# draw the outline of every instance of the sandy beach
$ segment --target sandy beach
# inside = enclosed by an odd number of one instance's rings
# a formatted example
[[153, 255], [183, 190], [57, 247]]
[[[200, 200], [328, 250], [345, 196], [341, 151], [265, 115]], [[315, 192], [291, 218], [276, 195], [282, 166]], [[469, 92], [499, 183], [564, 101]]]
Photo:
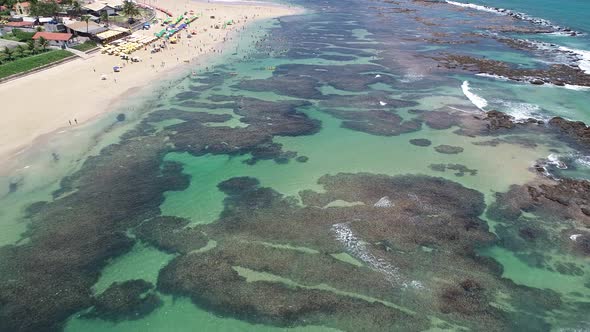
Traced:
[[[127, 98], [155, 80], [163, 80], [172, 76], [181, 66], [198, 61], [205, 61], [208, 56], [222, 55], [224, 47], [233, 36], [237, 36], [245, 25], [257, 20], [296, 14], [302, 9], [258, 2], [247, 3], [209, 2], [198, 2], [178, 0], [150, 1], [149, 5], [165, 8], [177, 16], [192, 9], [197, 14], [202, 14], [200, 18], [191, 24], [190, 29], [199, 32], [191, 38], [186, 38], [187, 32], [178, 33], [181, 37], [178, 44], [169, 44], [164, 51], [152, 54], [149, 48], [140, 50], [131, 54], [142, 59], [139, 63], [126, 62], [118, 57], [97, 52], [90, 54], [84, 59], [80, 58], [34, 74], [0, 84], [0, 99], [5, 101], [2, 111], [2, 120], [0, 124], [0, 158], [5, 161], [25, 151], [39, 137], [78, 126], [95, 118], [102, 113], [114, 110], [118, 101]], [[232, 20], [236, 23], [224, 29], [215, 29], [210, 26]], [[156, 24], [149, 30], [140, 32], [150, 36], [162, 28]], [[123, 66], [120, 73], [114, 73], [112, 68], [117, 65]], [[165, 15], [158, 11], [156, 16], [161, 19]], [[101, 79], [101, 75], [107, 75], [106, 81]]]

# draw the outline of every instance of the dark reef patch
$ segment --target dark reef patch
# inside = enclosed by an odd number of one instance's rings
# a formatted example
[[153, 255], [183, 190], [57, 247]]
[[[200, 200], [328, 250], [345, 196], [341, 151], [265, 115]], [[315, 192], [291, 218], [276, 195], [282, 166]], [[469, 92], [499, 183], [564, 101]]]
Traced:
[[463, 152], [465, 150], [461, 147], [454, 146], [448, 145], [440, 145], [435, 147], [434, 146], [434, 150], [439, 153], [444, 154], [458, 154]]
[[387, 93], [375, 91], [365, 95], [344, 96], [342, 95], [330, 95], [330, 98], [322, 100], [319, 104], [321, 107], [328, 108], [339, 108], [372, 109], [381, 109], [386, 110], [398, 108], [416, 106], [417, 102], [404, 100], [390, 98]]
[[396, 136], [402, 134], [420, 130], [422, 122], [418, 120], [413, 120], [405, 121], [398, 115], [390, 111], [382, 110], [352, 111], [348, 111], [332, 109], [322, 109], [321, 111], [329, 114], [339, 119], [344, 120], [341, 125], [342, 127], [375, 135], [386, 136]]
[[[522, 287], [500, 278], [501, 269], [491, 261], [475, 255], [475, 248], [494, 243], [494, 235], [488, 232], [485, 223], [477, 218], [484, 210], [483, 195], [448, 180], [423, 176], [392, 176], [361, 174], [324, 175], [319, 181], [326, 192], [305, 191], [300, 194], [304, 207], [269, 188], [260, 187], [256, 179], [244, 177], [230, 179], [219, 184], [219, 188], [227, 194], [224, 210], [216, 223], [202, 226], [203, 231], [219, 243], [214, 249], [195, 255], [180, 255], [161, 271], [157, 287], [162, 292], [189, 297], [198, 305], [218, 313], [254, 322], [283, 326], [292, 326], [322, 323], [340, 329], [349, 329], [359, 324], [375, 331], [388, 331], [395, 329], [421, 330], [428, 326], [426, 315], [437, 315], [450, 322], [497, 331], [515, 328], [515, 315], [534, 316], [559, 304], [559, 299], [554, 293]], [[541, 307], [530, 307], [517, 296], [508, 300], [517, 313], [503, 310], [492, 305], [497, 292], [526, 295]], [[325, 253], [346, 252], [364, 264], [360, 267], [334, 259]], [[421, 296], [414, 302], [404, 302], [401, 308], [389, 304], [398, 304], [399, 295], [417, 289]], [[364, 203], [356, 206], [322, 208], [335, 200]], [[316, 254], [268, 245], [279, 244], [313, 249]], [[376, 302], [366, 301], [353, 294], [377, 298]], [[329, 289], [319, 289], [309, 285], [329, 285]], [[532, 317], [534, 325], [542, 325], [543, 321]], [[435, 268], [436, 278], [425, 272]], [[332, 319], [321, 319], [328, 314]]]
[[[297, 107], [309, 105], [303, 101], [270, 102], [236, 96], [225, 107], [231, 107], [249, 127], [237, 128], [205, 126], [206, 122], [220, 122], [228, 120], [228, 115], [181, 111], [176, 109], [154, 111], [133, 129], [122, 135], [120, 142], [104, 148], [99, 155], [89, 157], [78, 171], [62, 180], [60, 188], [54, 192], [52, 201], [34, 203], [27, 210], [30, 226], [24, 235], [29, 241], [19, 245], [0, 247], [0, 331], [48, 331], [59, 330], [65, 320], [73, 314], [92, 305], [91, 288], [99, 278], [100, 272], [109, 260], [130, 251], [135, 240], [127, 237], [126, 232], [137, 227], [138, 235], [146, 241], [167, 251], [183, 253], [202, 246], [205, 239], [200, 230], [181, 227], [185, 221], [174, 221], [169, 225], [159, 218], [159, 206], [164, 200], [164, 192], [185, 189], [189, 184], [189, 176], [182, 174], [182, 165], [162, 160], [168, 152], [187, 152], [199, 156], [209, 153], [218, 154], [247, 154], [260, 144], [269, 144], [275, 135], [294, 136], [312, 134], [319, 130], [320, 123], [297, 111]], [[149, 123], [181, 118], [184, 122], [166, 127], [158, 131]], [[169, 237], [163, 238], [156, 232], [165, 232]]]
[[208, 241], [205, 235], [199, 231], [188, 227], [189, 221], [182, 218], [166, 216], [161, 216], [145, 221], [134, 230], [134, 234], [140, 239], [156, 247], [161, 250], [169, 252], [174, 252], [187, 253], [205, 246]]
[[460, 177], [465, 175], [466, 174], [470, 174], [468, 175], [474, 176], [477, 174], [477, 170], [473, 169], [470, 169], [464, 165], [458, 164], [432, 164], [428, 167], [434, 171], [445, 172], [446, 170], [457, 171], [453, 174]]
[[513, 186], [505, 193], [497, 193], [496, 201], [488, 210], [488, 216], [505, 225], [501, 229], [501, 238], [503, 246], [515, 251], [520, 255], [532, 252], [544, 258], [543, 268], [549, 268], [548, 262], [551, 258], [544, 249], [550, 246], [563, 254], [570, 254], [588, 257], [590, 253], [588, 242], [590, 235], [586, 230], [590, 225], [590, 217], [583, 211], [587, 210], [590, 197], [590, 182], [583, 180], [563, 179], [559, 181], [544, 180], [544, 182], [527, 184], [522, 186]]
[[441, 57], [433, 57], [443, 66], [449, 69], [460, 69], [474, 72], [490, 74], [508, 78], [512, 80], [528, 82], [538, 85], [549, 83], [561, 86], [566, 84], [582, 86], [590, 86], [590, 76], [578, 67], [562, 64], [555, 64], [551, 65], [547, 68], [531, 69], [516, 68], [505, 62], [494, 60], [463, 55], [453, 54], [448, 54]]
[[590, 151], [590, 127], [586, 126], [586, 124], [580, 121], [572, 121], [564, 119], [560, 117], [555, 117], [550, 120], [548, 124], [552, 127], [556, 129], [569, 141], [575, 143], [574, 146], [579, 149], [586, 151]]
[[309, 157], [305, 156], [298, 156], [296, 159], [296, 161], [302, 163], [306, 163], [309, 159]]
[[430, 140], [426, 139], [412, 139], [408, 141], [413, 145], [421, 147], [427, 147], [431, 145], [432, 143]]
[[139, 279], [137, 280], [131, 280], [123, 282], [116, 282], [112, 284], [102, 293], [93, 300], [93, 308], [81, 317], [85, 318], [99, 318], [105, 320], [113, 321], [132, 320], [144, 317], [163, 304], [159, 297], [152, 291], [154, 287], [152, 284], [144, 280]]
[[385, 83], [395, 83], [394, 78], [387, 76], [375, 77], [376, 75], [372, 72], [381, 72], [383, 67], [372, 65], [367, 65], [351, 64], [334, 66], [310, 65], [290, 64], [277, 66], [273, 76], [280, 78], [289, 77], [299, 77], [312, 79], [318, 82], [332, 86], [337, 89], [354, 92], [369, 91], [369, 85], [380, 82]]
[[319, 80], [309, 77], [303, 77], [295, 75], [283, 75], [265, 79], [249, 80], [241, 81], [234, 87], [250, 91], [263, 92], [270, 91], [279, 94], [297, 98], [314, 99], [319, 99], [323, 96], [318, 89], [320, 86]]

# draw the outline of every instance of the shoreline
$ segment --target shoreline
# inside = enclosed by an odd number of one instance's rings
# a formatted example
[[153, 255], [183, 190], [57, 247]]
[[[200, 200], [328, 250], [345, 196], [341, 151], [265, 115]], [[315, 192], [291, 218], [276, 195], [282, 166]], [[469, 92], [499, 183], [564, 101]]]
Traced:
[[[79, 58], [58, 66], [30, 75], [0, 84], [0, 98], [9, 101], [0, 129], [2, 143], [0, 155], [3, 161], [0, 171], [0, 175], [5, 176], [20, 165], [19, 159], [38, 144], [45, 144], [56, 135], [86, 126], [100, 118], [121, 108], [126, 100], [135, 99], [157, 87], [157, 83], [177, 78], [191, 66], [205, 67], [216, 61], [211, 57], [225, 57], [224, 52], [238, 36], [254, 24], [266, 20], [304, 13], [302, 8], [273, 3], [266, 5], [260, 2], [250, 3], [207, 2], [174, 0], [165, 4], [175, 15], [191, 9], [203, 15], [186, 31], [195, 29], [199, 32], [189, 40], [184, 30], [181, 34], [183, 38], [176, 44], [169, 44], [165, 51], [152, 54], [147, 50], [140, 50], [132, 54], [143, 59], [140, 63], [124, 63], [120, 73], [107, 72], [113, 66], [124, 62], [118, 57], [97, 52], [86, 59]], [[213, 24], [233, 19], [235, 24], [226, 30], [210, 28]], [[152, 34], [161, 27], [155, 26], [146, 33]], [[107, 80], [101, 80], [100, 75], [107, 75]], [[164, 15], [158, 11], [156, 17], [160, 18]]]

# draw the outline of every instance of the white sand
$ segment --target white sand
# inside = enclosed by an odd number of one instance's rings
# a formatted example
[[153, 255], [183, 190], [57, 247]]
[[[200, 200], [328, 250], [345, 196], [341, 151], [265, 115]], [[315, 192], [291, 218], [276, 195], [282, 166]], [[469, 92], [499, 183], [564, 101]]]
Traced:
[[[118, 57], [105, 54], [93, 53], [86, 59], [79, 59], [15, 80], [0, 84], [0, 98], [2, 102], [0, 128], [0, 160], [6, 160], [21, 153], [31, 146], [35, 140], [41, 136], [69, 128], [69, 120], [75, 126], [75, 118], [79, 125], [113, 109], [117, 101], [139, 91], [144, 86], [156, 80], [163, 80], [188, 61], [198, 61], [198, 57], [218, 54], [223, 48], [223, 39], [234, 32], [238, 33], [244, 25], [255, 20], [290, 15], [300, 12], [298, 8], [258, 3], [244, 3], [198, 2], [178, 0], [157, 0], [148, 4], [171, 10], [175, 17], [191, 9], [204, 15], [191, 24], [190, 30], [196, 29], [198, 34], [188, 39], [186, 30], [180, 33], [182, 37], [180, 44], [169, 44], [169, 48], [163, 52], [152, 54], [148, 51], [142, 50], [132, 53], [144, 60], [139, 63], [127, 63], [120, 73], [113, 73], [112, 66], [124, 64]], [[210, 29], [211, 24], [220, 24], [233, 19], [236, 24], [223, 29]], [[158, 25], [153, 27], [145, 34], [153, 34], [163, 28]], [[101, 74], [107, 74], [107, 80], [101, 80]], [[158, 17], [163, 17], [162, 13], [158, 12]]]

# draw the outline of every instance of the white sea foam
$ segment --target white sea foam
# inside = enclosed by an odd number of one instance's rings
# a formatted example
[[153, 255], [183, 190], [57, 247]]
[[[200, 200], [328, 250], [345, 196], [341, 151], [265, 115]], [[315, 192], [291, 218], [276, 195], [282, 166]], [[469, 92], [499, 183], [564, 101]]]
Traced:
[[576, 241], [578, 237], [582, 236], [582, 234], [574, 234], [569, 237], [569, 238], [574, 241]]
[[382, 207], [380, 208], [386, 207], [390, 207], [394, 205], [392, 201], [390, 200], [388, 196], [383, 196], [385, 197], [381, 197], [374, 205], [374, 207]]
[[509, 81], [510, 79], [506, 77], [498, 75], [491, 74], [485, 73], [479, 73], [474, 75], [476, 76], [490, 78], [492, 78], [498, 80]]
[[550, 154], [547, 158], [547, 164], [552, 165], [559, 169], [566, 169], [568, 168], [566, 164], [562, 161], [561, 161], [559, 156], [555, 154]]
[[400, 82], [406, 83], [410, 83], [419, 81], [423, 79], [424, 77], [423, 75], [417, 74], [406, 74], [400, 80]]
[[577, 58], [577, 64], [579, 68], [587, 74], [590, 74], [590, 51], [570, 48], [563, 46], [559, 46], [558, 49], [565, 52], [570, 52], [574, 54]]
[[582, 157], [578, 157], [575, 161], [575, 163], [584, 167], [589, 168], [590, 168], [590, 156], [580, 156]]
[[581, 91], [586, 91], [590, 90], [590, 87], [574, 85], [572, 85], [567, 84], [562, 87], [570, 90]]
[[501, 14], [502, 13], [490, 7], [483, 6], [470, 3], [464, 3], [452, 1], [447, 0], [446, 2], [453, 5], [465, 8], [475, 9], [476, 10], [488, 12], [497, 14]]
[[464, 8], [468, 8], [480, 11], [492, 13], [499, 15], [508, 16], [518, 19], [530, 22], [534, 24], [551, 27], [554, 29], [564, 33], [568, 33], [570, 36], [573, 32], [577, 35], [581, 35], [582, 33], [565, 28], [555, 24], [548, 20], [540, 18], [530, 16], [527, 14], [520, 12], [516, 12], [508, 9], [491, 7], [469, 3], [458, 2], [456, 1], [446, 0], [446, 3]]
[[337, 224], [334, 224], [331, 229], [335, 234], [338, 241], [342, 243], [353, 256], [367, 264], [371, 268], [384, 274], [386, 279], [393, 285], [405, 288], [411, 287], [412, 288], [419, 289], [424, 288], [421, 282], [414, 280], [408, 281], [403, 279], [400, 273], [399, 268], [393, 265], [381, 258], [377, 257], [370, 252], [366, 246], [365, 242], [356, 236], [350, 227], [348, 223], [341, 223]]
[[472, 92], [471, 91], [468, 81], [464, 81], [461, 87], [464, 94], [474, 105], [483, 111], [484, 111], [484, 109], [488, 104], [487, 100], [479, 96]]
[[499, 102], [503, 107], [502, 111], [507, 114], [513, 117], [517, 121], [521, 121], [533, 118], [546, 121], [550, 119], [550, 116], [545, 116], [541, 114], [541, 108], [537, 105], [528, 103], [524, 103], [507, 101], [501, 101]]
[[[557, 85], [549, 83], [546, 83], [540, 87], [554, 87], [577, 91], [590, 91], [590, 87], [584, 86], [572, 85], [568, 84], [562, 85]], [[483, 77], [502, 81], [512, 81], [508, 78], [503, 76], [484, 73], [477, 73], [479, 74], [475, 74], [475, 76]]]

